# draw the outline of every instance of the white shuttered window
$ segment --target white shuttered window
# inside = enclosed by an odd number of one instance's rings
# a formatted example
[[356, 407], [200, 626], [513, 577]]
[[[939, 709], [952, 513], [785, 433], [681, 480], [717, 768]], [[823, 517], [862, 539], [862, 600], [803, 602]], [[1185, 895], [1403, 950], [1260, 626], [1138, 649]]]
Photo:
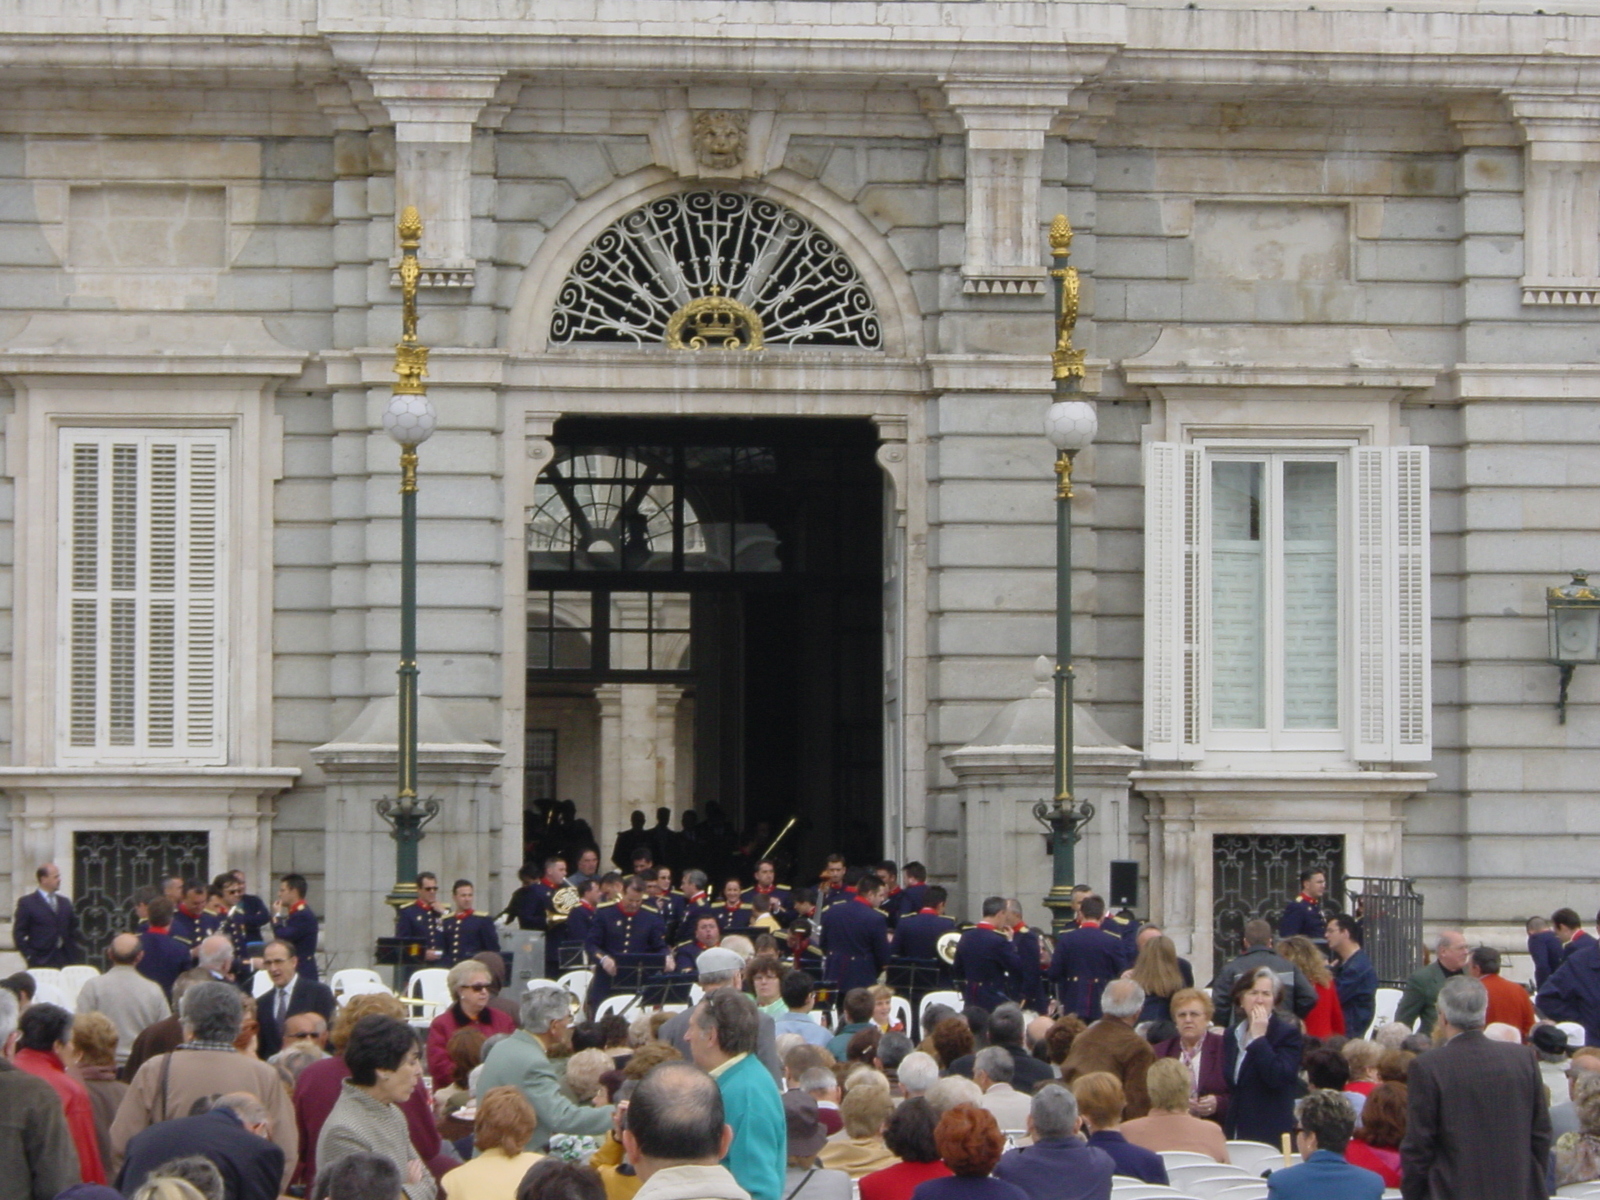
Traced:
[[1427, 450], [1421, 447], [1380, 448], [1266, 444], [1202, 446], [1158, 443], [1146, 446], [1145, 750], [1151, 759], [1201, 761], [1214, 752], [1340, 752], [1355, 762], [1419, 762], [1431, 758]]
[[163, 762], [218, 763], [226, 761], [225, 547], [227, 438], [224, 432], [62, 430], [60, 597], [59, 743], [63, 760], [111, 763]]

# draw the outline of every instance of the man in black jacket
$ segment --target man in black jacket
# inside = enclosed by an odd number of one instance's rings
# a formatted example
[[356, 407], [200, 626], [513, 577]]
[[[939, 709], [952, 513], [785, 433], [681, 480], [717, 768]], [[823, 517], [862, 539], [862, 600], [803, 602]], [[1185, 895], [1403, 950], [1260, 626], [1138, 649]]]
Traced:
[[1283, 984], [1283, 994], [1289, 998], [1295, 1015], [1304, 1018], [1317, 1005], [1316, 993], [1309, 980], [1297, 967], [1272, 951], [1272, 926], [1265, 920], [1258, 918], [1246, 922], [1244, 929], [1244, 953], [1227, 963], [1218, 971], [1212, 984], [1212, 1001], [1220, 1020], [1232, 1011], [1231, 987], [1239, 976], [1264, 966], [1273, 970]]
[[270, 1139], [270, 1120], [258, 1098], [243, 1092], [221, 1095], [205, 1113], [162, 1122], [147, 1128], [130, 1139], [116, 1186], [124, 1195], [132, 1195], [145, 1181], [150, 1172], [172, 1159], [198, 1155], [212, 1161], [223, 1177], [226, 1200], [277, 1200], [284, 1164], [284, 1151]]
[[[991, 1015], [988, 1032], [989, 1045], [1005, 1048], [1014, 1060], [1014, 1078], [1010, 1081], [1017, 1092], [1030, 1095], [1040, 1083], [1057, 1078], [1055, 1070], [1047, 1063], [1027, 1053], [1023, 1044], [1026, 1025], [1022, 1010], [1016, 1003], [1005, 1003], [996, 1008]], [[972, 1078], [976, 1054], [967, 1054], [954, 1060], [949, 1069], [951, 1074]]]
[[258, 1039], [257, 1054], [265, 1061], [283, 1048], [283, 1027], [288, 1018], [303, 1012], [316, 1012], [331, 1024], [335, 1007], [335, 998], [327, 985], [298, 974], [298, 964], [291, 945], [283, 941], [272, 941], [263, 952], [263, 964], [273, 984], [272, 988], [257, 998]]

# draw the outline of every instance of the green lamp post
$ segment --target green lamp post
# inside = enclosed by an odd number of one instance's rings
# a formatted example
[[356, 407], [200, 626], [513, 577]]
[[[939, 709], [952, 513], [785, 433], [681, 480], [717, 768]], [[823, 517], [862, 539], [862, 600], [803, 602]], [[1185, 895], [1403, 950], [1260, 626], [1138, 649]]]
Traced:
[[416, 659], [417, 449], [434, 431], [437, 416], [425, 390], [428, 349], [417, 340], [417, 293], [420, 271], [417, 256], [423, 227], [416, 207], [404, 208], [398, 226], [402, 255], [399, 272], [403, 303], [403, 337], [396, 347], [395, 370], [397, 380], [382, 419], [384, 431], [400, 446], [401, 488], [400, 653], [398, 707], [398, 776], [396, 796], [375, 802], [378, 814], [390, 827], [397, 844], [395, 885], [386, 901], [398, 908], [415, 901], [418, 853], [423, 827], [439, 813], [439, 800], [419, 798], [417, 788], [418, 752], [418, 669]]
[[1071, 531], [1072, 469], [1076, 454], [1092, 443], [1098, 426], [1095, 407], [1081, 397], [1085, 376], [1085, 350], [1073, 348], [1072, 340], [1078, 312], [1079, 282], [1076, 270], [1068, 264], [1073, 233], [1065, 215], [1056, 215], [1049, 229], [1056, 303], [1056, 344], [1053, 354], [1054, 397], [1045, 417], [1044, 432], [1056, 450], [1056, 659], [1054, 671], [1054, 798], [1034, 804], [1033, 815], [1048, 829], [1054, 879], [1044, 903], [1053, 911], [1052, 930], [1060, 934], [1072, 917], [1072, 888], [1075, 881], [1074, 848], [1094, 813], [1093, 805], [1073, 796], [1074, 682], [1072, 662]]

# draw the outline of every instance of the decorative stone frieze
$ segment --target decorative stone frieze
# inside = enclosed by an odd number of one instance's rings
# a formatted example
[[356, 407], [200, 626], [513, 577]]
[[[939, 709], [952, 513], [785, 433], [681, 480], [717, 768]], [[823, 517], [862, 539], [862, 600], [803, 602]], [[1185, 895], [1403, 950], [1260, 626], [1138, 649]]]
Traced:
[[1563, 94], [1511, 94], [1511, 107], [1526, 133], [1524, 211], [1524, 269], [1522, 297], [1523, 305], [1600, 306], [1600, 101]]

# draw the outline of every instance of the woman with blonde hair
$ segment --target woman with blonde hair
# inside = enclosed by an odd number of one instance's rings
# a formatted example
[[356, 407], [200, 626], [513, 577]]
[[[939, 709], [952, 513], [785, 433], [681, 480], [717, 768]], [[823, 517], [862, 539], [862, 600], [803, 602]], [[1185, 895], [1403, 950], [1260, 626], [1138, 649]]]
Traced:
[[[601, 1089], [601, 1077], [614, 1068], [614, 1060], [604, 1050], [592, 1047], [578, 1052], [567, 1058], [565, 1069], [565, 1082], [579, 1104], [593, 1104]], [[603, 1097], [599, 1103], [605, 1104]]]
[[501, 1086], [489, 1090], [478, 1103], [473, 1145], [480, 1153], [468, 1162], [446, 1173], [440, 1182], [449, 1200], [501, 1200], [513, 1194], [529, 1168], [544, 1156], [523, 1149], [539, 1123], [535, 1111], [519, 1089], [512, 1086]]
[[188, 1181], [172, 1177], [158, 1177], [148, 1181], [134, 1193], [133, 1200], [208, 1200], [205, 1196]]
[[1306, 1036], [1320, 1038], [1346, 1034], [1342, 1009], [1326, 958], [1310, 939], [1300, 934], [1277, 942], [1276, 952], [1300, 970], [1312, 984], [1317, 996], [1316, 1006], [1303, 1018]]
[[1172, 1015], [1178, 1034], [1154, 1046], [1156, 1057], [1175, 1059], [1188, 1069], [1191, 1090], [1188, 1111], [1192, 1115], [1222, 1125], [1226, 1113], [1230, 1089], [1223, 1065], [1224, 1052], [1223, 1033], [1210, 1028], [1213, 1012], [1212, 1001], [1204, 990], [1190, 988], [1173, 995], [1171, 1003]]
[[83, 1083], [88, 1092], [102, 1161], [112, 1162], [110, 1129], [129, 1084], [118, 1079], [115, 1055], [119, 1037], [115, 1024], [103, 1013], [91, 1011], [77, 1014], [72, 1024], [71, 1045], [76, 1055], [76, 1064], [68, 1069], [68, 1074]]
[[1145, 939], [1132, 968], [1123, 976], [1138, 983], [1143, 988], [1146, 998], [1144, 1007], [1139, 1014], [1138, 1021], [1171, 1025], [1171, 1000], [1179, 992], [1192, 984], [1192, 976], [1186, 979], [1173, 941], [1163, 934]]
[[1554, 1145], [1557, 1187], [1600, 1179], [1600, 1074], [1586, 1071], [1578, 1075], [1574, 1088], [1574, 1107], [1579, 1123], [1578, 1131], [1561, 1134]]
[[1168, 1177], [1160, 1154], [1131, 1142], [1120, 1129], [1126, 1098], [1121, 1080], [1111, 1072], [1099, 1071], [1078, 1076], [1072, 1083], [1071, 1088], [1088, 1131], [1088, 1143], [1112, 1157], [1118, 1175], [1128, 1175], [1151, 1184], [1168, 1185]]
[[1220, 1163], [1229, 1163], [1226, 1140], [1219, 1125], [1190, 1114], [1192, 1083], [1189, 1070], [1179, 1059], [1159, 1057], [1148, 1069], [1147, 1084], [1151, 1107], [1149, 1115], [1126, 1122], [1120, 1129], [1129, 1143], [1155, 1152], [1182, 1151], [1208, 1155]]
[[894, 1109], [894, 1102], [887, 1088], [863, 1080], [862, 1084], [852, 1087], [845, 1095], [839, 1105], [843, 1128], [823, 1145], [817, 1159], [823, 1168], [843, 1170], [854, 1180], [900, 1161], [888, 1149], [883, 1137], [883, 1128]]

